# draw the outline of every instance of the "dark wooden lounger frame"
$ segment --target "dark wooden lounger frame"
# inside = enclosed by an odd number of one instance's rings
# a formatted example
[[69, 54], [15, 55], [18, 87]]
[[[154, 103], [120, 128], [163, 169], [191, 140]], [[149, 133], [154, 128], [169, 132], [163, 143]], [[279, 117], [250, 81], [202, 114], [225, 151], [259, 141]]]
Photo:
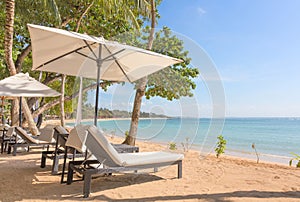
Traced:
[[67, 179], [67, 184], [70, 185], [73, 181], [73, 175], [74, 171], [75, 171], [83, 175], [84, 184], [83, 189], [83, 197], [85, 198], [89, 197], [91, 190], [91, 180], [93, 175], [100, 174], [106, 174], [117, 173], [127, 171], [136, 171], [142, 169], [152, 168], [156, 171], [158, 167], [162, 167], [172, 165], [177, 165], [178, 167], [178, 173], [177, 177], [182, 179], [182, 160], [174, 161], [176, 162], [170, 163], [170, 162], [144, 165], [137, 166], [131, 167], [118, 167], [100, 168], [96, 168], [88, 165], [95, 164], [99, 164], [99, 160], [87, 160], [85, 161], [71, 161], [69, 162]]

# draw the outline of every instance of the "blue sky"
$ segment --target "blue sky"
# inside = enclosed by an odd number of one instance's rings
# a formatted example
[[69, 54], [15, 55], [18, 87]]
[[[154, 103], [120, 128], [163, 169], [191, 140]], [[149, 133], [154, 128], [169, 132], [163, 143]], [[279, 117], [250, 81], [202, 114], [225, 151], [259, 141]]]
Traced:
[[[284, 116], [300, 116], [300, 95], [299, 91], [300, 83], [300, 27], [299, 23], [300, 17], [300, 1], [296, 0], [230, 0], [226, 1], [218, 0], [164, 0], [158, 8], [161, 17], [158, 22], [158, 29], [166, 25], [179, 35], [186, 37], [206, 52], [213, 62], [219, 74], [224, 88], [226, 117], [261, 117]], [[188, 99], [184, 98], [178, 101], [171, 102], [158, 98], [143, 101], [142, 111], [160, 112], [171, 115], [210, 117], [214, 107], [212, 93], [220, 94], [209, 88], [209, 81], [200, 78], [196, 79], [197, 85], [194, 98]], [[118, 108], [131, 110], [134, 95], [130, 84], [122, 87], [112, 87], [107, 93], [101, 93], [102, 99], [101, 106], [115, 109]], [[193, 54], [192, 62], [203, 57], [199, 52], [199, 56]], [[203, 64], [199, 69], [203, 72]]]
[[[300, 116], [300, 95], [299, 91], [300, 83], [300, 28], [299, 24], [300, 16], [300, 1], [296, 0], [290, 0], [286, 1], [280, 0], [228, 0], [230, 1], [192, 0], [188, 1], [182, 0], [164, 0], [158, 8], [161, 18], [158, 25], [160, 27], [166, 25], [174, 31], [188, 36], [201, 46], [210, 56], [214, 62], [221, 77], [224, 86], [226, 99], [226, 116]], [[199, 104], [201, 104], [201, 97], [199, 97]]]

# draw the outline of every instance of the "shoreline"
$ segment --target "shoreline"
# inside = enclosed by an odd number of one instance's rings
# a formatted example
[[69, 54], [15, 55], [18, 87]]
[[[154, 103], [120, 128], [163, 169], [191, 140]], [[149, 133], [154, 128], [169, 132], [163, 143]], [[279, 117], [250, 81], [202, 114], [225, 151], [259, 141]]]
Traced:
[[[263, 162], [263, 163], [279, 165], [285, 166], [289, 166], [288, 163], [293, 157], [275, 155], [271, 154], [263, 153], [259, 153], [259, 162]], [[240, 150], [232, 150], [228, 149], [230, 150], [225, 150], [225, 154], [221, 155], [234, 158], [238, 158], [242, 160], [246, 160], [255, 161], [257, 160], [255, 153], [239, 151]], [[199, 152], [199, 155], [206, 156], [206, 155], [210, 155], [214, 156], [214, 152], [212, 148], [210, 152], [204, 151], [204, 152], [201, 150], [206, 150], [198, 146], [192, 145], [190, 149], [188, 150]], [[148, 143], [158, 144], [165, 147], [166, 148], [168, 148], [168, 142], [157, 141], [153, 141], [149, 140], [146, 141], [137, 137], [137, 141], [140, 141]], [[102, 119], [98, 119], [98, 121], [114, 121], [131, 120], [131, 118], [100, 118]], [[43, 121], [43, 126], [47, 125], [48, 124], [60, 125], [60, 120], [53, 119], [51, 120], [47, 120]], [[168, 118], [160, 118], [156, 117], [158, 118], [140, 118], [140, 120], [149, 120], [151, 119], [160, 120], [170, 119]], [[82, 123], [87, 122], [92, 122], [95, 120], [93, 119], [84, 119], [81, 121]], [[68, 123], [75, 123], [75, 119], [66, 119], [65, 122]], [[115, 134], [113, 134], [113, 136], [119, 138], [123, 138], [122, 136]], [[295, 166], [296, 162], [295, 160], [292, 165], [292, 167]], [[180, 149], [177, 150], [182, 150], [182, 146], [180, 144]], [[69, 128], [74, 127], [72, 126], [68, 126]]]
[[[131, 118], [99, 118], [101, 119], [97, 119], [97, 121], [112, 121], [116, 120], [114, 121], [125, 120], [131, 120]], [[52, 123], [59, 124], [60, 124], [60, 119], [48, 119], [50, 120], [45, 120], [43, 121], [43, 125], [49, 124], [48, 123], [49, 121], [50, 123], [54, 124]], [[168, 117], [169, 118], [157, 117], [153, 118], [149, 117], [150, 118], [143, 117], [145, 118], [140, 118], [140, 120], [149, 120], [153, 119], [158, 120], [162, 119], [163, 120], [168, 119], [172, 119]], [[66, 119], [65, 122], [68, 123], [75, 123], [76, 121], [76, 119]], [[95, 120], [93, 119], [82, 119], [81, 122], [92, 122]], [[44, 123], [45, 122], [47, 123]]]
[[[281, 156], [270, 154], [259, 153], [259, 163], [278, 165], [289, 167], [295, 167], [297, 161], [293, 162], [292, 166], [289, 166], [288, 161], [294, 157], [282, 156]], [[235, 151], [229, 150], [225, 150], [225, 153], [221, 155], [222, 157], [231, 158], [238, 160], [252, 161], [256, 163], [257, 159], [255, 153], [248, 153], [240, 151], [234, 150]], [[201, 150], [200, 146], [197, 146], [193, 145], [187, 150], [190, 151], [199, 153], [199, 156], [203, 157], [206, 156], [215, 156], [214, 150], [212, 148], [210, 152], [204, 151]], [[140, 139], [137, 136], [137, 141], [145, 143], [156, 144], [164, 148], [164, 149], [168, 149], [169, 143], [160, 141], [155, 141]], [[180, 147], [176, 150], [183, 153], [184, 152], [182, 147], [180, 144]], [[121, 139], [124, 137], [114, 134], [113, 137], [115, 137], [119, 139]], [[112, 133], [111, 135], [109, 132], [105, 134], [109, 137], [111, 137]], [[281, 159], [285, 159], [287, 161], [285, 161]]]

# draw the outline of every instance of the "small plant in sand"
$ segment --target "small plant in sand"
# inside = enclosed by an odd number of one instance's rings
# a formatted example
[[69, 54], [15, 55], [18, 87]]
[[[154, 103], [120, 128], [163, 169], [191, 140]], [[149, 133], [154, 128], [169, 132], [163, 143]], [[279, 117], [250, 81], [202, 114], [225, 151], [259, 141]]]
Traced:
[[125, 139], [127, 139], [129, 135], [129, 131], [125, 131]]
[[215, 150], [217, 158], [219, 158], [220, 155], [224, 153], [225, 153], [226, 145], [227, 142], [222, 135], [220, 135], [217, 137], [218, 141], [219, 142], [217, 142]]
[[252, 143], [252, 149], [254, 149], [257, 157], [257, 163], [259, 163], [259, 156], [256, 149], [255, 144], [256, 143]]
[[181, 144], [183, 148], [184, 152], [188, 152], [189, 148], [189, 137], [186, 137], [185, 140], [186, 141], [181, 143]]
[[298, 169], [300, 166], [300, 155], [294, 153], [290, 153], [296, 157], [292, 158], [289, 162], [290, 167], [291, 166], [294, 159], [295, 160], [299, 162], [297, 163], [296, 166]]
[[169, 145], [169, 149], [172, 150], [177, 150], [177, 148], [176, 143], [172, 142], [170, 142]]

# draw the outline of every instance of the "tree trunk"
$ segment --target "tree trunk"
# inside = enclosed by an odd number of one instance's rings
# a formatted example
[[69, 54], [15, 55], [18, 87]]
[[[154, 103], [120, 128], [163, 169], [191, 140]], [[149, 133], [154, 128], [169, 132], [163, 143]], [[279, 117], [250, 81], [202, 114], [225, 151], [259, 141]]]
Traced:
[[11, 124], [9, 125], [14, 126], [18, 126], [19, 124], [19, 101], [18, 99], [14, 99], [13, 101], [12, 99], [11, 115]]
[[[140, 80], [139, 87], [137, 88], [134, 103], [131, 120], [130, 131], [129, 129], [129, 134], [124, 141], [123, 144], [134, 145], [135, 145], [135, 143], [137, 132], [139, 119], [141, 106], [142, 101], [142, 97], [144, 96], [146, 88], [147, 80], [148, 82], [147, 77], [145, 77]], [[155, 0], [151, 0], [151, 28], [148, 40], [147, 49], [150, 50], [152, 49], [153, 40], [154, 40], [155, 23], [156, 17], [155, 4]]]
[[33, 119], [31, 113], [31, 111], [28, 106], [26, 99], [23, 98], [22, 101], [22, 109], [24, 112], [24, 114], [28, 124], [28, 127], [33, 135], [38, 135], [39, 133], [39, 132]]
[[[14, 17], [15, 1], [13, 0], [6, 0], [6, 11], [5, 30], [4, 46], [5, 54], [5, 61], [9, 70], [11, 76], [16, 74], [16, 70], [12, 55], [13, 43], [13, 37], [14, 27], [13, 29], [14, 23]], [[16, 99], [12, 102], [11, 119], [11, 123], [13, 126], [18, 124], [18, 103], [19, 103]]]
[[13, 45], [14, 23], [14, 19], [15, 1], [13, 0], [6, 0], [6, 12], [5, 31], [4, 47], [5, 51], [5, 60], [10, 72], [10, 75], [14, 75], [16, 74], [16, 70], [15, 65], [13, 59]]
[[65, 127], [65, 112], [64, 107], [65, 95], [64, 97], [65, 91], [65, 85], [66, 75], [61, 75], [61, 95], [60, 100], [61, 116], [61, 126]]
[[[5, 60], [9, 70], [11, 76], [16, 74], [17, 73], [15, 65], [13, 59], [12, 54], [13, 56], [13, 46], [14, 26], [14, 21], [15, 5], [15, 1], [13, 0], [6, 0], [6, 11], [5, 32], [4, 44], [5, 54]], [[28, 125], [33, 135], [37, 135], [38, 134], [38, 130], [34, 123], [33, 119], [31, 115], [31, 112], [28, 106], [26, 101], [22, 102], [22, 104], [25, 116], [28, 122]], [[12, 116], [12, 124], [18, 123], [14, 120], [16, 120], [16, 114], [18, 114], [18, 108], [17, 101], [14, 101], [13, 104], [11, 116]]]
[[123, 143], [123, 144], [134, 145], [135, 145], [135, 142], [137, 131], [139, 119], [141, 106], [142, 102], [142, 97], [144, 96], [147, 82], [147, 77], [145, 77], [140, 80], [140, 86], [137, 88], [134, 102], [131, 120], [130, 130], [129, 131], [129, 135], [128, 135]]

